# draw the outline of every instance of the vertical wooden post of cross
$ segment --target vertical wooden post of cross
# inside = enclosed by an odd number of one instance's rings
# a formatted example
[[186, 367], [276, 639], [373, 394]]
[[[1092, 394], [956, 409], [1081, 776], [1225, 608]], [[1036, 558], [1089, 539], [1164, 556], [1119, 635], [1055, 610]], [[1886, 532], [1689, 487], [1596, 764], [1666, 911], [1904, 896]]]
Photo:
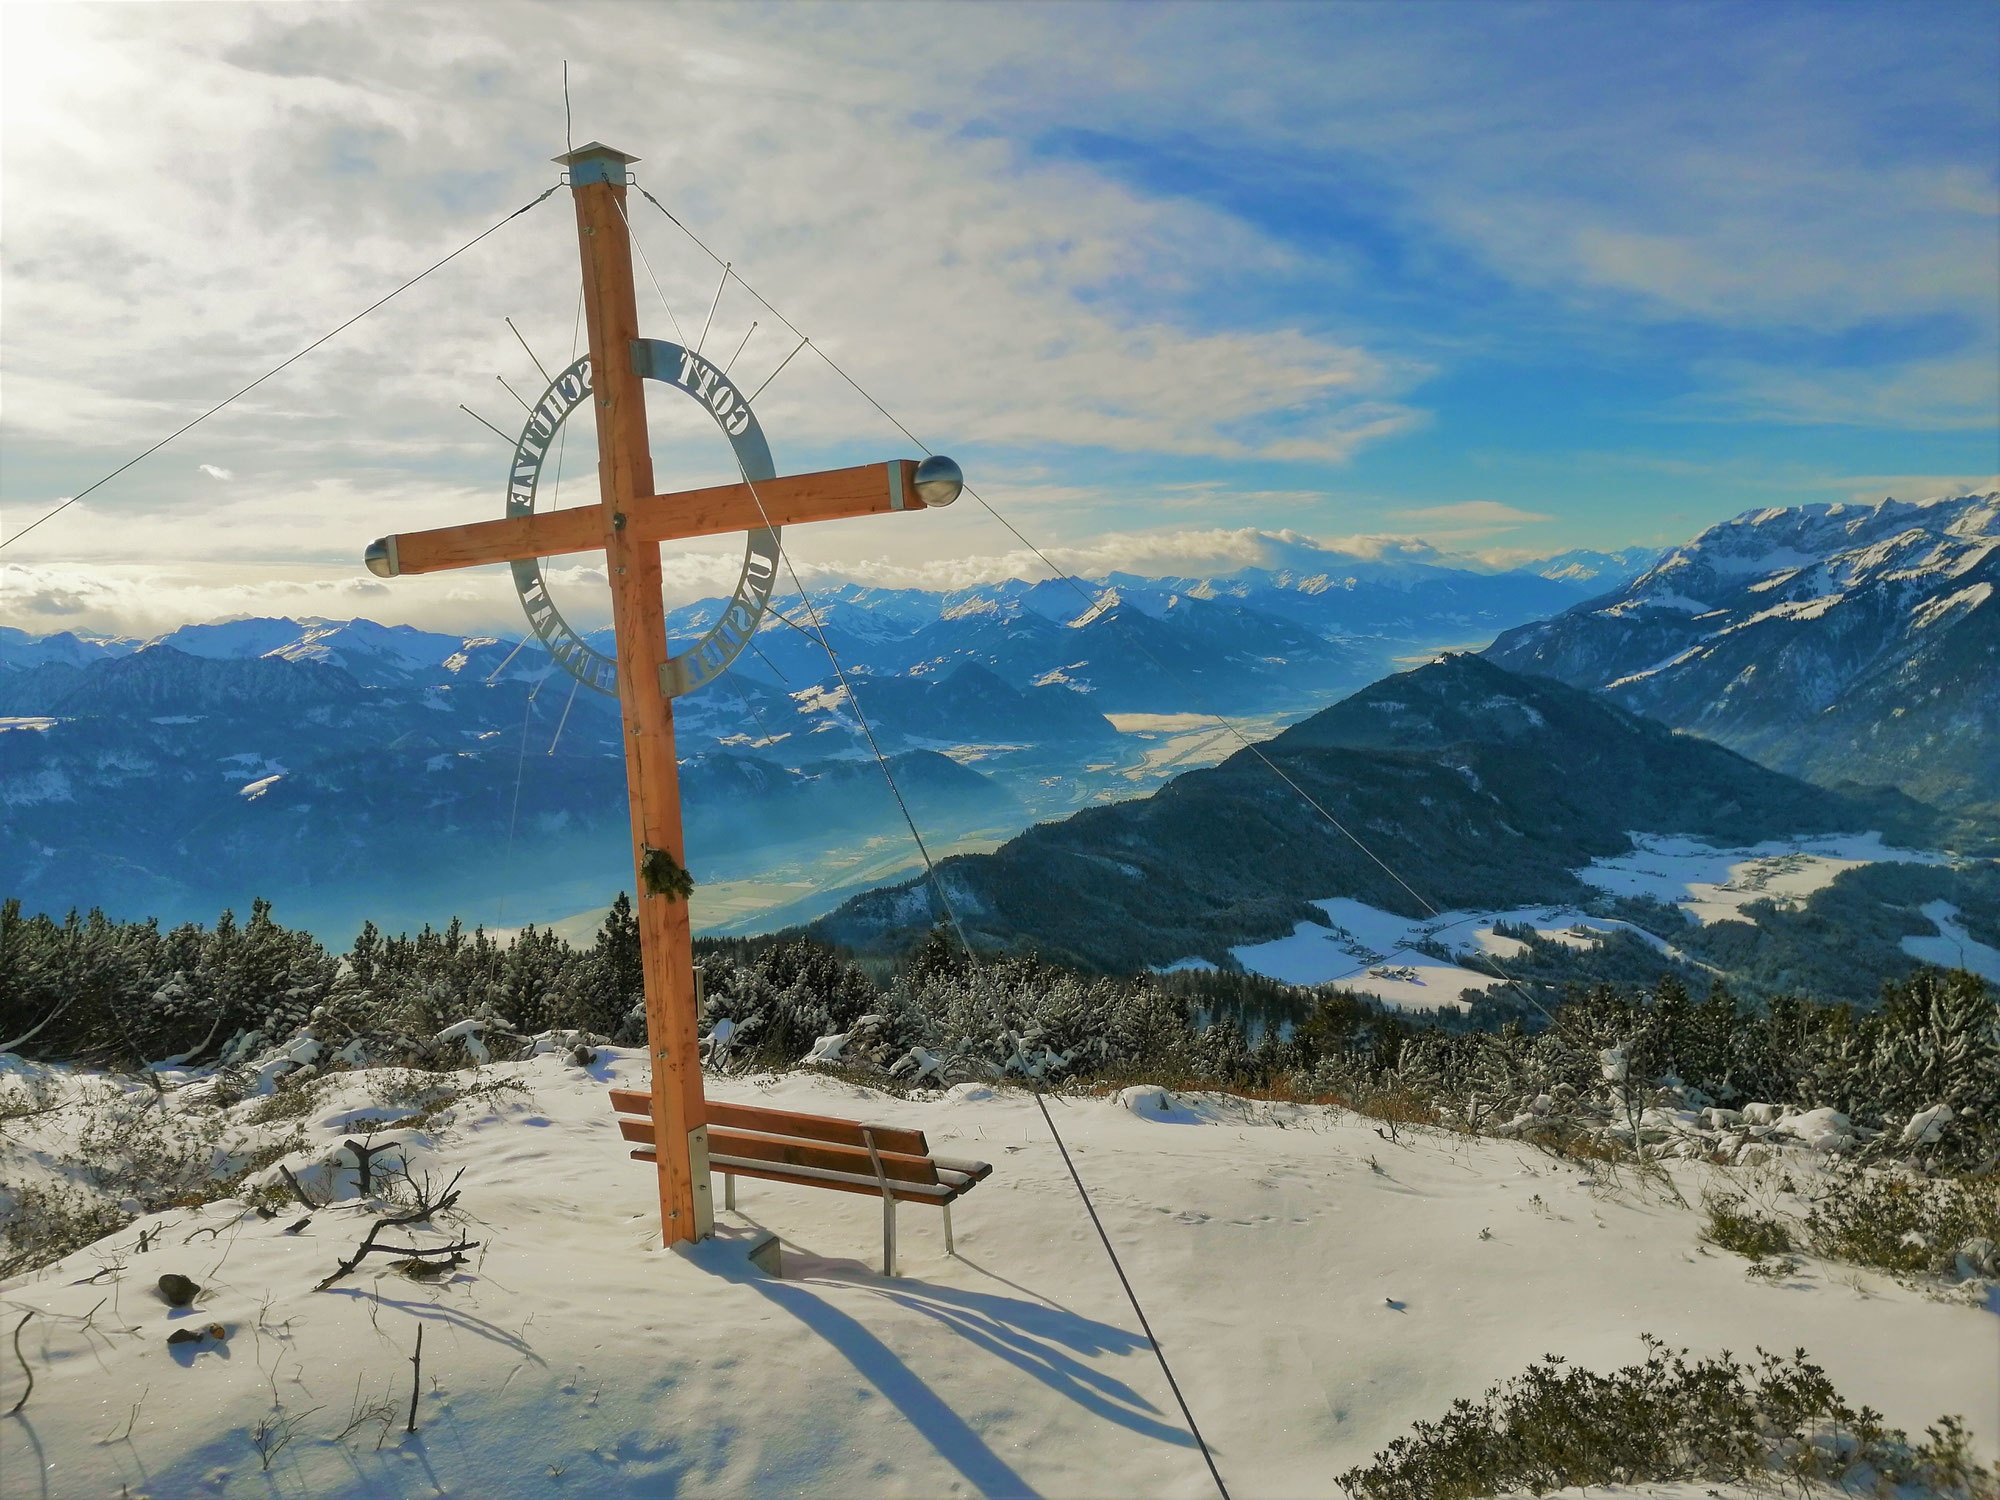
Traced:
[[569, 168], [578, 228], [597, 434], [603, 538], [612, 595], [620, 703], [632, 823], [637, 919], [641, 943], [657, 1169], [664, 1244], [705, 1239], [712, 1225], [690, 918], [687, 900], [679, 894], [649, 892], [643, 869], [646, 849], [664, 850], [682, 868], [685, 860], [671, 700], [662, 692], [660, 668], [667, 658], [659, 544], [630, 537], [624, 521], [633, 501], [654, 493], [642, 376], [635, 372], [631, 350], [638, 326], [630, 237], [623, 209], [630, 156], [594, 143], [558, 159]]

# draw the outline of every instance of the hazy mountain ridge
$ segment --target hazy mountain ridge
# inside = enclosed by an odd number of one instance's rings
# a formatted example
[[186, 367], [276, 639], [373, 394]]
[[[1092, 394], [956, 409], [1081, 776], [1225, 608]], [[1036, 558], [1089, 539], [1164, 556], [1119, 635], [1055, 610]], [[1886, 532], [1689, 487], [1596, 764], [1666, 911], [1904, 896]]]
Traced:
[[[1719, 745], [1675, 732], [1586, 692], [1505, 671], [1480, 658], [1459, 654], [1384, 680], [1214, 768], [1180, 775], [1153, 795], [1033, 827], [993, 853], [945, 860], [939, 873], [973, 941], [1040, 950], [1111, 971], [1196, 957], [1225, 963], [1230, 946], [1288, 934], [1299, 920], [1321, 920], [1306, 902], [1342, 894], [1409, 916], [1422, 913], [1416, 895], [1299, 796], [1301, 790], [1385, 858], [1438, 909], [1586, 898], [1573, 871], [1596, 857], [1626, 852], [1631, 830], [1698, 834], [1736, 845], [1791, 834], [1884, 828], [1917, 840], [1929, 835], [1934, 815], [1905, 797], [1850, 798], [1766, 769]], [[899, 947], [943, 915], [922, 881], [856, 897], [813, 926], [814, 934], [859, 948]]]
[[[372, 686], [314, 654], [202, 658], [159, 645], [78, 668], [56, 662], [0, 675], [0, 862], [7, 892], [36, 910], [88, 906], [181, 919], [269, 895], [297, 918], [340, 926], [408, 900], [427, 913], [520, 885], [531, 903], [546, 885], [583, 884], [591, 898], [630, 881], [625, 776], [615, 705], [591, 693], [566, 699], [522, 678]], [[713, 748], [684, 760], [683, 797], [692, 849], [727, 850], [791, 836], [802, 821], [818, 829], [870, 828], [894, 811], [873, 760], [805, 758], [785, 766], [749, 750]], [[1011, 796], [985, 776], [926, 749], [892, 753], [891, 765], [911, 802], [933, 818], [1015, 816]]]
[[1708, 530], [1623, 588], [1548, 620], [1507, 631], [1485, 653], [1502, 666], [1604, 691], [1623, 705], [1730, 745], [1770, 765], [1827, 784], [1849, 781], [1885, 783], [1989, 825], [2000, 808], [2000, 599], [2000, 492], [1916, 502], [1809, 506], [1750, 512]]
[[[298, 921], [397, 916], [390, 890], [422, 906], [566, 912], [602, 904], [630, 876], [616, 706], [557, 673], [538, 643], [348, 621], [247, 619], [184, 627], [148, 641], [0, 632], [0, 715], [27, 722], [0, 733], [0, 866], [30, 906], [106, 905], [116, 912], [203, 915], [263, 893]], [[1379, 562], [1295, 546], [1276, 559], [1302, 565], [1195, 580], [1119, 576], [1087, 585], [1011, 581], [948, 592], [834, 586], [815, 595], [819, 623], [848, 674], [844, 686], [832, 671], [802, 601], [785, 599], [729, 673], [676, 705], [692, 862], [740, 881], [769, 868], [784, 843], [792, 893], [899, 867], [826, 860], [835, 839], [856, 850], [906, 837], [848, 698], [853, 694], [935, 838], [1000, 839], [1032, 820], [1152, 786], [1176, 767], [1219, 753], [1212, 735], [1169, 744], [1177, 729], [1120, 733], [1106, 714], [1156, 715], [1178, 725], [1202, 708], [1266, 716], [1305, 711], [1380, 674], [1395, 657], [1574, 602], [1577, 589], [1529, 575], [1478, 575], [1403, 557]], [[668, 630], [680, 650], [711, 625], [723, 601], [707, 600], [670, 612]]]
[[1523, 565], [1521, 569], [1551, 580], [1587, 585], [1606, 590], [1619, 587], [1646, 571], [1660, 559], [1661, 548], [1634, 546], [1607, 552], [1588, 549], [1574, 549]]

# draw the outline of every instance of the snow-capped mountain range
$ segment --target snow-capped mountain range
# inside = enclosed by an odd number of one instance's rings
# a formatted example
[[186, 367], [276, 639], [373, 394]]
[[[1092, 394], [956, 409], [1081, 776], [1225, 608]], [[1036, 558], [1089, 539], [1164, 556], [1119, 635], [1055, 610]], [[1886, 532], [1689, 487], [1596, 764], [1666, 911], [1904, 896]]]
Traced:
[[[619, 735], [611, 701], [571, 689], [536, 643], [351, 621], [248, 619], [188, 626], [148, 641], [0, 631], [0, 888], [37, 908], [103, 905], [115, 915], [206, 919], [259, 893], [341, 941], [361, 919], [546, 918], [602, 904], [629, 876]], [[783, 600], [727, 676], [676, 705], [691, 847], [704, 880], [769, 873], [775, 845], [818, 838], [783, 878], [795, 896], [896, 873], [849, 857], [856, 848], [904, 848], [902, 825], [848, 701], [857, 698], [934, 837], [1000, 839], [1030, 822], [1153, 785], [1173, 770], [1224, 754], [1220, 730], [1177, 740], [1204, 709], [1260, 717], [1262, 733], [1382, 674], [1398, 656], [1477, 639], [1576, 602], [1588, 590], [1528, 573], [1479, 574], [1404, 557], [1359, 559], [1303, 545], [1270, 553], [1277, 566], [1206, 579], [1105, 578], [1083, 584], [1006, 582], [948, 593], [837, 586], [814, 594], [820, 623], [848, 678], [835, 676], [800, 599]], [[723, 601], [705, 600], [670, 613], [669, 634], [688, 643], [711, 624]]]
[[1846, 780], [1895, 785], [1919, 798], [1983, 822], [2000, 813], [2000, 679], [2000, 491], [1910, 502], [1814, 505], [1747, 512], [1674, 549], [1624, 587], [1544, 621], [1507, 631], [1485, 653], [1500, 665], [1603, 691], [1627, 707], [1726, 744], [1768, 765], [1827, 785]]

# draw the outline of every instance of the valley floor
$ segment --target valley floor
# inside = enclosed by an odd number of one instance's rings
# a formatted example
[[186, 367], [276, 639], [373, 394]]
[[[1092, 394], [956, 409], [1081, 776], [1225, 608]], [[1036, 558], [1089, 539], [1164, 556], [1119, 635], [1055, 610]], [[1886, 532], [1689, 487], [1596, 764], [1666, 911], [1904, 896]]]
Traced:
[[[1525, 948], [1521, 940], [1494, 931], [1497, 924], [1533, 929], [1538, 937], [1585, 951], [1615, 932], [1628, 932], [1668, 959], [1688, 960], [1674, 944], [1627, 921], [1589, 914], [1575, 907], [1548, 905], [1496, 911], [1447, 911], [1423, 920], [1407, 919], [1344, 896], [1311, 902], [1326, 913], [1326, 922], [1300, 921], [1286, 938], [1232, 948], [1231, 955], [1249, 971], [1295, 985], [1334, 984], [1402, 1009], [1464, 1009], [1468, 992], [1484, 993], [1506, 983], [1490, 973], [1443, 960], [1431, 949], [1440, 946], [1458, 956], [1510, 961]], [[1632, 832], [1630, 854], [1598, 859], [1575, 872], [1584, 883], [1613, 897], [1639, 897], [1678, 909], [1691, 922], [1704, 925], [1727, 921], [1756, 922], [1758, 902], [1794, 909], [1846, 872], [1873, 864], [1948, 865], [1951, 855], [1886, 845], [1880, 832], [1775, 840], [1744, 848], [1722, 849], [1693, 838]], [[1920, 908], [1937, 935], [1902, 938], [1901, 952], [1924, 962], [1967, 969], [2000, 984], [2000, 951], [1975, 939], [1956, 920], [1958, 911], [1950, 902], [1932, 901]]]
[[[958, 1257], [947, 1258], [934, 1211], [901, 1210], [901, 1277], [880, 1276], [880, 1207], [871, 1199], [746, 1181], [717, 1241], [687, 1253], [660, 1250], [651, 1170], [629, 1160], [606, 1105], [607, 1084], [643, 1085], [643, 1055], [609, 1048], [587, 1069], [548, 1055], [483, 1071], [524, 1085], [453, 1107], [406, 1143], [414, 1167], [463, 1172], [464, 1235], [481, 1246], [445, 1285], [414, 1283], [376, 1257], [325, 1292], [311, 1290], [360, 1240], [373, 1214], [349, 1198], [294, 1235], [230, 1202], [154, 1215], [50, 1269], [0, 1288], [6, 1329], [32, 1308], [20, 1345], [36, 1379], [24, 1411], [0, 1422], [0, 1491], [9, 1496], [616, 1497], [691, 1495], [1204, 1497], [1214, 1491], [1031, 1097], [972, 1085], [905, 1101], [808, 1074], [710, 1081], [712, 1096], [924, 1127], [935, 1151], [990, 1160], [996, 1170], [955, 1212]], [[1986, 1462], [2000, 1449], [2000, 1305], [1937, 1300], [1886, 1278], [1810, 1261], [1778, 1284], [1745, 1277], [1745, 1261], [1699, 1242], [1699, 1213], [1506, 1141], [1404, 1131], [1392, 1142], [1369, 1120], [1337, 1110], [1138, 1089], [1113, 1097], [1049, 1102], [1237, 1500], [1334, 1494], [1333, 1476], [1550, 1351], [1601, 1371], [1638, 1360], [1644, 1332], [1699, 1352], [1806, 1349], [1844, 1392], [1917, 1435], [1941, 1413], [1963, 1413]], [[375, 1084], [349, 1073], [315, 1103], [301, 1175], [352, 1133]], [[783, 1280], [747, 1268], [742, 1246], [759, 1225], [784, 1237]], [[173, 1314], [151, 1289], [172, 1270], [210, 1289], [193, 1314]], [[417, 1435], [404, 1435], [418, 1326], [425, 1330]], [[171, 1329], [223, 1323], [227, 1344], [166, 1346]], [[260, 1465], [257, 1424], [295, 1419], [290, 1440]], [[338, 1439], [355, 1409], [379, 1400], [394, 1414]], [[0, 1350], [5, 1406], [22, 1393], [10, 1350]], [[1708, 1485], [1590, 1492], [1694, 1498]], [[1690, 1202], [1710, 1168], [1675, 1165]]]

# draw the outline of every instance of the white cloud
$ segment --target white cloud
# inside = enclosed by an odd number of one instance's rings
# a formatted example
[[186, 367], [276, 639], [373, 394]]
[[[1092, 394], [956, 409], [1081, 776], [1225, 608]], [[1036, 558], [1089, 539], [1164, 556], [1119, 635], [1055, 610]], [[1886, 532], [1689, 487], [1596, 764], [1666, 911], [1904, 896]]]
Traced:
[[1493, 528], [1548, 521], [1554, 518], [1548, 514], [1528, 511], [1499, 502], [1480, 500], [1402, 510], [1394, 513], [1408, 519]]
[[[1900, 110], [1975, 124], [1993, 113], [1916, 22], [1876, 85], [1873, 8], [1807, 20], [1778, 8], [1734, 29], [1730, 70], [1714, 70], [1698, 12], [1584, 7], [1556, 27], [1532, 7], [1470, 7], [1453, 28], [1413, 27], [1396, 7], [1272, 11], [1253, 29], [1227, 8], [1177, 7], [1137, 31], [1123, 9], [1091, 7], [558, 8], [497, 1], [423, 7], [1, 7], [6, 531], [109, 470], [548, 185], [564, 121], [554, 58], [570, 57], [577, 132], [638, 151], [647, 184], [928, 442], [954, 452], [1030, 534], [1106, 563], [1196, 572], [1204, 541], [1167, 545], [1145, 523], [1244, 519], [1311, 532], [1423, 530], [1382, 549], [1467, 543], [1542, 514], [1485, 500], [1418, 509], [1294, 490], [1425, 425], [1424, 379], [1519, 335], [1526, 350], [1641, 346], [1688, 327], [1831, 337], [1874, 321], [1994, 331], [1993, 192], [1985, 157], [1906, 132]], [[272, 608], [277, 579], [337, 601], [368, 537], [494, 514], [506, 448], [456, 409], [461, 401], [508, 428], [516, 412], [493, 378], [537, 379], [501, 318], [511, 314], [550, 366], [568, 358], [576, 308], [575, 233], [561, 193], [205, 423], [198, 438], [210, 462], [145, 462], [4, 554], [62, 575], [39, 600], [132, 617]], [[1923, 353], [1822, 370], [1776, 354], [1702, 365], [1681, 415], [1975, 430], [1994, 407], [1991, 359]], [[1066, 130], [1146, 154], [1203, 151], [1241, 181], [1270, 165], [1302, 163], [1374, 198], [1353, 234], [1272, 197], [1258, 214], [1046, 146]], [[757, 403], [782, 470], [851, 463], [908, 449], [889, 424], [808, 351]], [[891, 534], [873, 521], [813, 529], [791, 541], [817, 568], [971, 578], [1007, 557], [1013, 541], [966, 507]], [[1372, 235], [1402, 257], [1405, 289], [1456, 282], [1499, 321], [1427, 334], [1357, 321]], [[717, 267], [636, 195], [638, 237], [690, 337], [715, 294]], [[716, 435], [666, 398], [652, 403], [662, 489], [727, 479]], [[396, 583], [392, 606], [428, 620], [512, 612], [503, 574]], [[734, 283], [718, 304], [709, 349], [729, 352], [759, 318], [736, 374], [754, 386], [793, 340]], [[726, 540], [669, 554], [674, 588], [709, 592], [741, 556]], [[641, 270], [646, 331], [672, 330]], [[588, 477], [589, 442], [571, 433], [571, 482]], [[1247, 479], [1174, 488], [1190, 473]]]
[[[9, 17], [6, 136], [9, 430], [32, 475], [73, 490], [343, 319], [553, 179], [547, 144], [562, 128], [549, 57], [570, 56], [580, 129], [640, 152], [639, 173], [864, 384], [938, 447], [1065, 447], [1238, 459], [1262, 456], [1337, 462], [1422, 420], [1400, 397], [1423, 372], [1413, 360], [1286, 324], [1255, 326], [1188, 316], [1188, 296], [1211, 280], [1282, 265], [1289, 253], [1229, 216], [1188, 202], [1152, 199], [1062, 163], [1038, 163], [968, 124], [971, 102], [953, 89], [934, 102], [959, 114], [917, 124], [907, 94], [927, 55], [966, 56], [945, 27], [846, 11], [839, 23], [794, 14], [779, 32], [731, 11], [589, 15], [499, 4], [435, 9], [51, 10]], [[494, 374], [533, 378], [501, 315], [512, 314], [549, 365], [567, 357], [575, 304], [574, 234], [559, 196], [209, 421], [203, 432], [230, 455], [208, 467], [296, 486], [368, 471], [405, 490], [421, 473], [462, 485], [492, 467], [492, 442], [456, 409], [461, 401], [511, 426]], [[907, 444], [809, 351], [759, 401], [763, 423], [794, 468], [859, 442], [893, 452]], [[714, 295], [715, 266], [635, 194], [634, 229], [690, 337]], [[711, 346], [732, 351], [753, 317], [762, 320], [738, 373], [760, 382], [792, 344], [770, 315], [732, 284], [717, 307]], [[971, 24], [1000, 47], [980, 65], [1003, 72], [1048, 33], [1026, 12]], [[360, 529], [390, 530], [388, 508], [360, 497], [350, 513]], [[672, 330], [642, 270], [645, 324]], [[119, 484], [171, 496], [169, 478], [136, 472]], [[105, 305], [115, 308], [119, 358], [102, 359]], [[670, 130], [655, 108], [663, 90], [675, 100]], [[878, 43], [897, 37], [893, 67]]]
[[[41, 635], [59, 630], [146, 637], [190, 622], [256, 616], [366, 618], [448, 632], [520, 632], [525, 626], [510, 575], [504, 567], [382, 580], [363, 574], [300, 563], [280, 565], [221, 561], [167, 566], [0, 564], [0, 623]], [[935, 590], [963, 589], [1007, 578], [1037, 580], [1054, 576], [1044, 558], [1071, 576], [1093, 578], [1121, 572], [1153, 577], [1206, 577], [1255, 566], [1314, 574], [1364, 564], [1426, 563], [1477, 568], [1471, 557], [1440, 551], [1419, 536], [1359, 535], [1320, 540], [1289, 529], [1213, 528], [1110, 533], [1083, 544], [902, 561], [867, 554], [792, 558], [808, 591], [836, 583]], [[669, 553], [663, 560], [664, 593], [669, 606], [729, 593], [741, 568], [741, 551]], [[580, 560], [543, 564], [549, 591], [572, 624], [588, 629], [609, 622], [608, 585], [603, 566]], [[780, 573], [779, 594], [793, 591], [790, 569]]]
[[1745, 361], [1715, 362], [1710, 368], [1716, 384], [1677, 403], [1681, 410], [1702, 419], [1939, 431], [1991, 431], [2000, 415], [2000, 364], [1989, 345], [1969, 355], [1854, 368], [1823, 369], [1761, 365]]
[[1990, 493], [2000, 491], [2000, 473], [1974, 474], [1949, 475], [1929, 474], [1894, 474], [1846, 475], [1825, 481], [1826, 487], [1849, 486], [1848, 498], [1856, 502], [1870, 503], [1888, 497], [1906, 500], [1932, 497]]

